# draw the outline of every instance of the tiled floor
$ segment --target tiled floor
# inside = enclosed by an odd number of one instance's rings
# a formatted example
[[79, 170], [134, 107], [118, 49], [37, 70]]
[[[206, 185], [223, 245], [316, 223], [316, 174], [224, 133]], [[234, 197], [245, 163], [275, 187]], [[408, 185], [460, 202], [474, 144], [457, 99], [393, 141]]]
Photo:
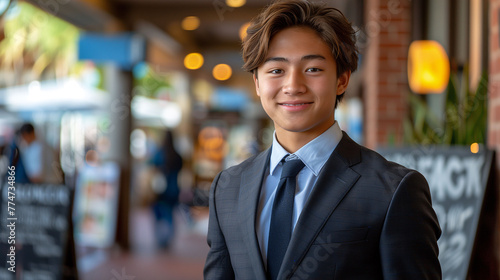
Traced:
[[84, 253], [80, 250], [78, 261], [78, 265], [80, 280], [160, 280], [193, 280], [204, 279], [202, 274], [205, 258], [208, 251], [208, 246], [206, 242], [206, 232], [208, 224], [206, 208], [190, 209], [191, 216], [187, 216], [188, 211], [176, 211], [175, 217], [176, 227], [174, 242], [168, 250], [157, 249], [153, 237], [153, 219], [150, 212], [146, 209], [140, 209], [134, 210], [130, 220], [131, 226], [130, 236], [132, 249], [128, 253], [117, 249], [105, 250], [88, 250]]

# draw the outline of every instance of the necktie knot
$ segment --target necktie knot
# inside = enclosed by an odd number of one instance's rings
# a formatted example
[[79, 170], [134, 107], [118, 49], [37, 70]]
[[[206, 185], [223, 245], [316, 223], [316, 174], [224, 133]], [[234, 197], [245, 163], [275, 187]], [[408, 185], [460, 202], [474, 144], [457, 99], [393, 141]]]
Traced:
[[289, 161], [284, 161], [283, 167], [281, 175], [281, 179], [285, 178], [296, 177], [297, 175], [300, 171], [305, 165], [301, 160], [297, 158], [298, 159], [287, 160]]

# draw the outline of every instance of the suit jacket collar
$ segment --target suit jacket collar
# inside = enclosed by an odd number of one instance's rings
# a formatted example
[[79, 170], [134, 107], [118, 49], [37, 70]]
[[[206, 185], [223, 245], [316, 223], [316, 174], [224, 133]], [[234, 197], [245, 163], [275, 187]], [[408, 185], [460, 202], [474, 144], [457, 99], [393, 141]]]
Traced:
[[260, 192], [263, 182], [264, 174], [267, 169], [271, 152], [271, 148], [254, 158], [247, 168], [241, 172], [242, 176], [241, 177], [239, 201], [239, 217], [241, 217], [240, 224], [242, 229], [243, 237], [255, 275], [255, 279], [266, 279], [265, 269], [260, 250], [256, 233], [256, 217], [260, 196]]

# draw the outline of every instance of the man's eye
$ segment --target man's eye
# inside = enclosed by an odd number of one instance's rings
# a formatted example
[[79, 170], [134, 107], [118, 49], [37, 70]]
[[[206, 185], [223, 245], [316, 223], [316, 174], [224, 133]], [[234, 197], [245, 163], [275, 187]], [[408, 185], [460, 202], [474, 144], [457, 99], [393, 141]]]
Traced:
[[274, 69], [272, 70], [268, 73], [275, 74], [279, 74], [283, 73], [283, 70], [279, 69]]
[[308, 72], [318, 72], [323, 71], [321, 69], [313, 67], [314, 68], [309, 68], [305, 71]]

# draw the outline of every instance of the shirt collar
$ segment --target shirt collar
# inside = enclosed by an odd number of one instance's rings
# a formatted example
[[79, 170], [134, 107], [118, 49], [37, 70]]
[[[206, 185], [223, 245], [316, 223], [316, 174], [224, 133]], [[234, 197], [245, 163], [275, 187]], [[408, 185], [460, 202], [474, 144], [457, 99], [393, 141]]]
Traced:
[[[342, 132], [337, 122], [335, 122], [330, 128], [320, 135], [302, 147], [296, 152], [294, 154], [301, 159], [308, 168], [312, 171], [315, 176], [317, 176], [335, 148], [336, 148], [342, 137]], [[274, 131], [270, 162], [270, 174], [272, 175], [277, 166], [285, 156], [289, 154], [278, 142], [275, 133]]]

